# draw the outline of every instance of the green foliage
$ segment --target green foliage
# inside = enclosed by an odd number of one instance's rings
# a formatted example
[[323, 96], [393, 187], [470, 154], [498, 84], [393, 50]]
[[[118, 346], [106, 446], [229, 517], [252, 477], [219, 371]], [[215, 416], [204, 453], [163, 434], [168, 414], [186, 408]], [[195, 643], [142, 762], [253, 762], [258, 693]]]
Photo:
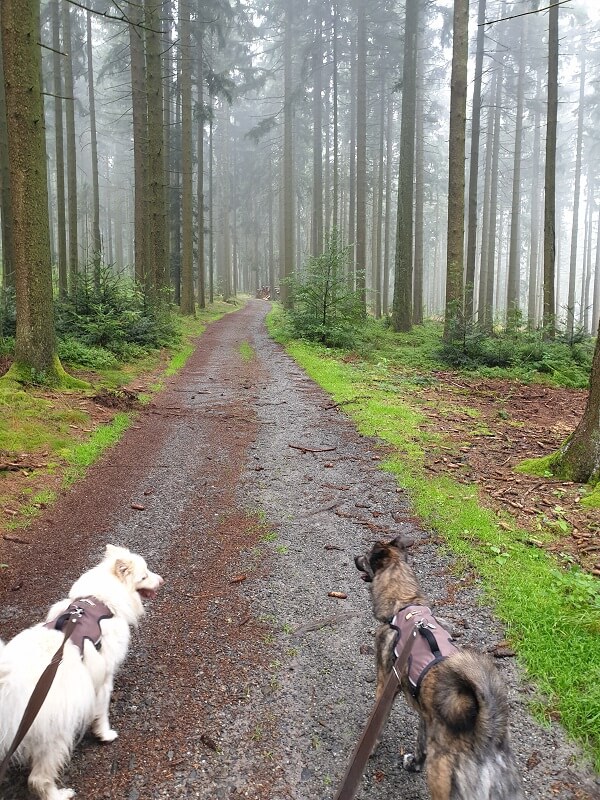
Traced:
[[2, 341], [6, 337], [14, 338], [16, 330], [16, 300], [14, 287], [2, 287], [0, 290], [0, 338]]
[[89, 368], [94, 370], [113, 369], [117, 367], [119, 362], [116, 356], [107, 349], [89, 346], [71, 337], [59, 340], [58, 349], [58, 355], [62, 362], [73, 366]]
[[514, 314], [504, 330], [490, 333], [472, 321], [457, 318], [448, 338], [441, 343], [439, 354], [442, 361], [453, 367], [471, 371], [475, 370], [486, 376], [501, 376], [501, 370], [508, 371], [508, 376], [527, 381], [542, 378], [554, 384], [574, 388], [587, 388], [593, 355], [593, 339], [581, 337], [569, 344], [565, 341], [548, 342], [543, 340], [542, 331], [525, 329], [521, 325], [519, 316]]
[[[175, 345], [178, 340], [179, 331], [174, 314], [166, 303], [160, 300], [151, 303], [138, 286], [104, 269], [99, 286], [95, 286], [91, 276], [81, 276], [72, 295], [65, 300], [56, 303], [56, 327], [59, 338], [74, 340], [88, 347], [108, 350], [120, 361], [134, 360], [149, 350]], [[88, 363], [94, 359], [94, 355], [87, 354]], [[72, 350], [71, 345], [66, 344], [67, 351]], [[85, 356], [82, 350], [80, 356]]]
[[303, 276], [292, 278], [289, 282], [293, 308], [288, 314], [293, 336], [333, 347], [351, 347], [364, 320], [359, 295], [347, 287], [346, 268], [348, 256], [348, 249], [341, 246], [335, 230], [328, 239], [324, 253], [309, 260]]

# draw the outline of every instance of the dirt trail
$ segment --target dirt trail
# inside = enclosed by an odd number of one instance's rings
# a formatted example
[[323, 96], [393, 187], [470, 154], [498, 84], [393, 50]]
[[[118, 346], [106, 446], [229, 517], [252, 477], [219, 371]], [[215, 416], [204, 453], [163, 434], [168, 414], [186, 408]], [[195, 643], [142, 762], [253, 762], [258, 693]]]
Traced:
[[[116, 685], [111, 716], [121, 738], [106, 746], [87, 737], [78, 747], [64, 781], [87, 800], [165, 800], [173, 798], [252, 798], [259, 800], [331, 798], [370, 709], [373, 693], [372, 619], [366, 590], [351, 562], [374, 539], [407, 531], [416, 537], [415, 564], [427, 594], [443, 606], [461, 640], [487, 649], [503, 638], [502, 629], [484, 608], [469, 576], [458, 578], [449, 571], [450, 561], [413, 520], [391, 477], [378, 470], [378, 446], [360, 436], [326, 396], [267, 336], [263, 320], [269, 305], [257, 300], [210, 326], [187, 364], [110, 453], [25, 532], [31, 544], [5, 543], [3, 558], [10, 566], [0, 573], [0, 636], [5, 639], [43, 617], [49, 604], [64, 594], [77, 575], [98, 559], [106, 542], [124, 544], [142, 553], [167, 582], [159, 598], [150, 605]], [[513, 662], [498, 663], [509, 684], [515, 745], [530, 798], [600, 798], [600, 785], [557, 727], [542, 731], [524, 711], [534, 689], [520, 682]], [[412, 745], [416, 721], [401, 703], [397, 703], [379, 751], [370, 763], [359, 798], [426, 800], [424, 778], [404, 773], [397, 764], [400, 747]], [[4, 800], [28, 799], [24, 776], [14, 771], [0, 793]], [[254, 349], [254, 359], [244, 360], [239, 347], [245, 342]], [[345, 601], [327, 597], [330, 590], [347, 594]]]

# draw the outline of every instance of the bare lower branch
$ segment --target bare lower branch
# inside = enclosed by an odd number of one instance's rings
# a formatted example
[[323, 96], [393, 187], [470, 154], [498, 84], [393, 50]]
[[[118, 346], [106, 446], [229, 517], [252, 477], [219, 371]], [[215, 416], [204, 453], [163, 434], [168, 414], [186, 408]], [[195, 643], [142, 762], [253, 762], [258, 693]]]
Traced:
[[500, 18], [495, 20], [487, 21], [480, 24], [486, 26], [495, 24], [499, 22], [510, 20], [528, 15], [540, 13], [551, 9], [552, 8], [571, 2], [571, 0], [559, 0], [559, 2], [555, 3], [543, 8], [521, 13], [505, 17]]

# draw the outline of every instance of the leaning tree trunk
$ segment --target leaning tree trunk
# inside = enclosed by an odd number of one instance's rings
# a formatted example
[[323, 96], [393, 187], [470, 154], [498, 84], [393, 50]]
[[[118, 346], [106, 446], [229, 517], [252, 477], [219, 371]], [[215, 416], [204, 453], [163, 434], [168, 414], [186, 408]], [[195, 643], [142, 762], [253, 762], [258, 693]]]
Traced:
[[552, 458], [551, 469], [554, 474], [576, 482], [596, 484], [600, 481], [600, 327], [599, 325], [590, 378], [590, 388], [586, 407], [582, 418], [576, 429], [556, 455]]

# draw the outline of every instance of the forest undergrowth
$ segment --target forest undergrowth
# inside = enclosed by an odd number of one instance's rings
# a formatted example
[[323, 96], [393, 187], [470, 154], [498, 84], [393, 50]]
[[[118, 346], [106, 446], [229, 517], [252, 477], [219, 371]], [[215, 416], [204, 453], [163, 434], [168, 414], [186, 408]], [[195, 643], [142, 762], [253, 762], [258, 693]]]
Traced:
[[[597, 644], [600, 627], [600, 528], [597, 511], [597, 492], [590, 487], [515, 473], [514, 468], [522, 458], [556, 446], [567, 436], [582, 410], [585, 393], [588, 343], [582, 342], [574, 358], [565, 344], [538, 353], [536, 369], [533, 358], [513, 364], [475, 366], [474, 360], [451, 368], [441, 345], [441, 327], [433, 323], [415, 327], [412, 334], [395, 334], [380, 323], [371, 322], [356, 336], [353, 349], [334, 349], [315, 342], [292, 338], [285, 314], [277, 307], [268, 317], [270, 333], [331, 396], [335, 406], [351, 417], [362, 433], [375, 439], [382, 448], [382, 468], [393, 473], [409, 497], [413, 512], [453, 556], [456, 574], [471, 575], [505, 624], [508, 640], [526, 674], [544, 694], [532, 709], [540, 720], [559, 720], [572, 737], [582, 743], [600, 771], [600, 651]], [[518, 345], [530, 349], [533, 341], [524, 335]], [[519, 337], [514, 334], [512, 351]]]

